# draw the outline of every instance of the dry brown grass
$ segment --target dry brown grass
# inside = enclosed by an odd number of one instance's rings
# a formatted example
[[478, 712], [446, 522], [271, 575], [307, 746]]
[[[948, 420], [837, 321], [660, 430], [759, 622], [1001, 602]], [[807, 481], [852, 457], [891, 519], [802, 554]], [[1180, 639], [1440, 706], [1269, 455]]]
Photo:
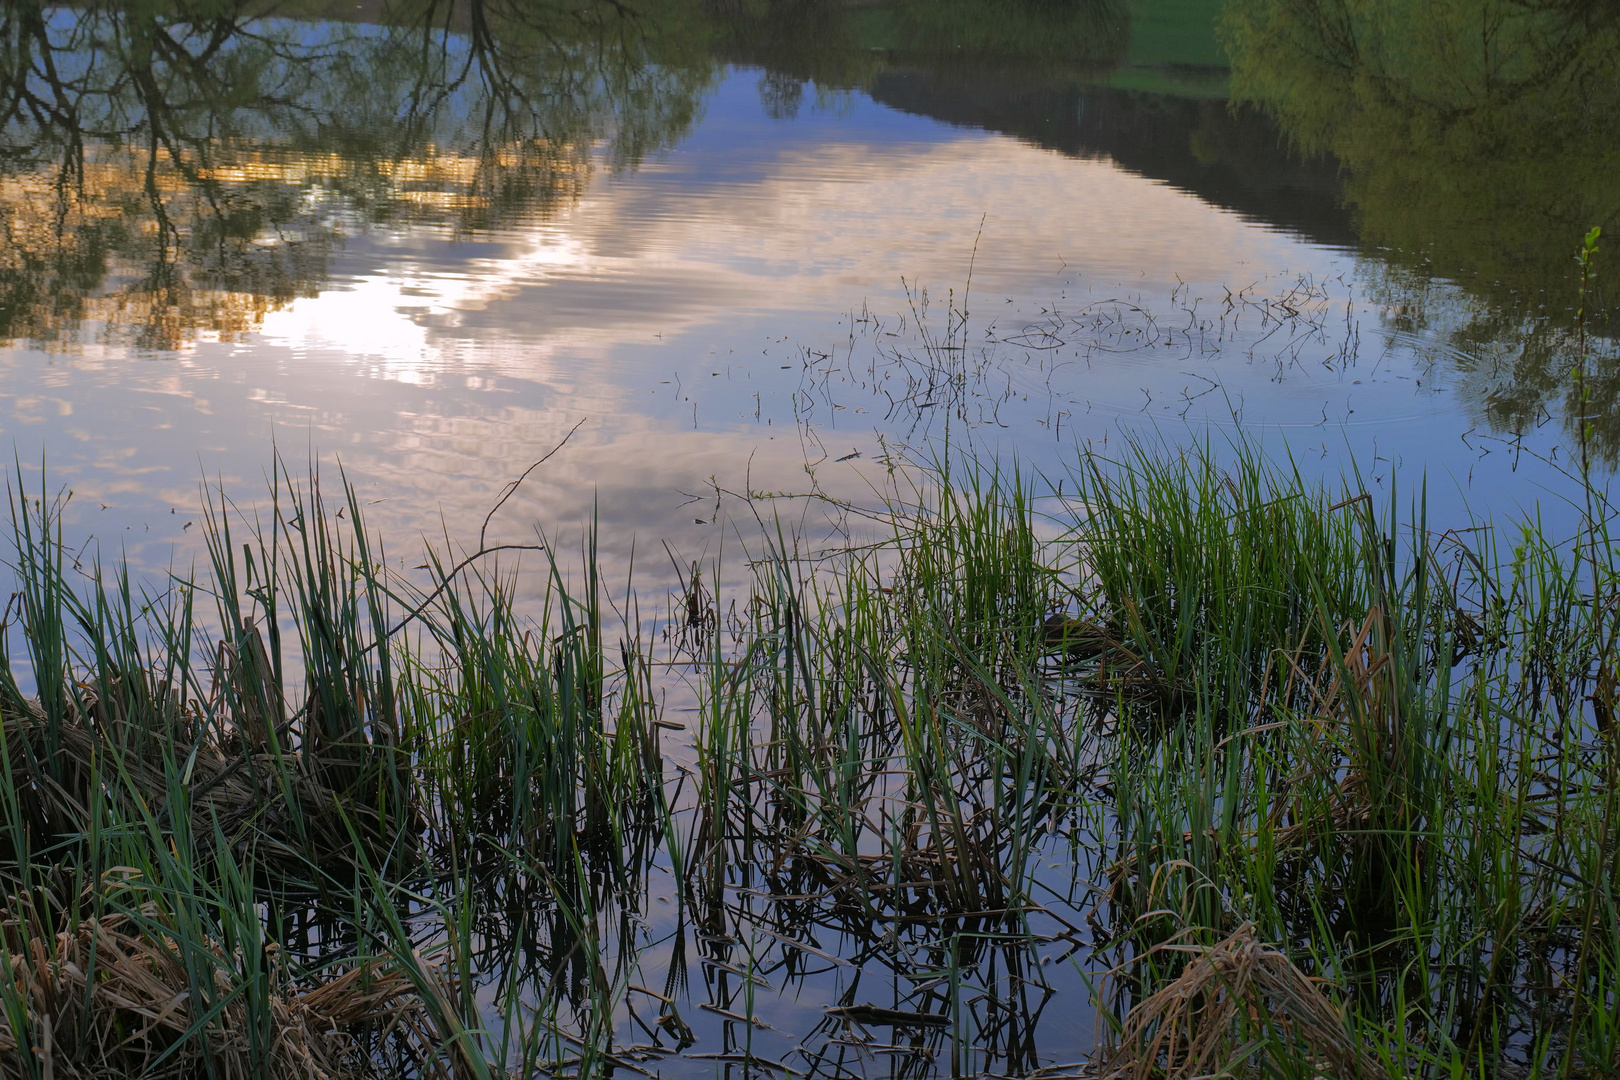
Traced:
[[[408, 975], [383, 961], [366, 961], [307, 984], [295, 985], [270, 949], [268, 972], [256, 988], [268, 998], [268, 1008], [255, 1014], [246, 1002], [247, 981], [237, 960], [212, 941], [207, 945], [204, 978], [211, 978], [211, 1005], [197, 1002], [177, 934], [168, 933], [162, 915], [148, 908], [137, 917], [120, 914], [86, 919], [54, 935], [30, 934], [15, 920], [4, 925], [10, 969], [4, 973], [23, 1008], [0, 1020], [0, 1076], [10, 1080], [36, 1076], [65, 1080], [110, 1080], [136, 1076], [170, 1080], [208, 1075], [206, 1059], [211, 1059], [214, 1076], [228, 1079], [269, 1076], [291, 1080], [348, 1080], [375, 1075], [377, 1045], [386, 1043], [433, 1071], [439, 1041]], [[269, 1017], [269, 1030], [249, 1031], [255, 1015]]]
[[1296, 968], [1282, 951], [1257, 939], [1251, 924], [1246, 924], [1212, 948], [1179, 943], [1160, 946], [1155, 952], [1184, 953], [1190, 958], [1180, 976], [1129, 1011], [1117, 1047], [1103, 1061], [1098, 1080], [1183, 1080], [1220, 1075], [1259, 1074], [1264, 1063], [1270, 1075], [1332, 1078], [1336, 1080], [1390, 1080], [1378, 1058], [1354, 1040], [1342, 1014], [1315, 981]]
[[[1363, 846], [1378, 826], [1375, 808], [1395, 806], [1402, 794], [1392, 783], [1408, 765], [1401, 758], [1401, 712], [1394, 679], [1394, 662], [1386, 646], [1389, 634], [1385, 615], [1374, 606], [1359, 627], [1349, 622], [1342, 629], [1345, 639], [1341, 661], [1328, 664], [1312, 678], [1306, 678], [1295, 663], [1292, 676], [1301, 680], [1310, 705], [1305, 720], [1316, 733], [1316, 754], [1297, 764], [1273, 806], [1269, 822], [1274, 846], [1285, 863], [1304, 857], [1309, 840], [1326, 833]], [[1303, 798], [1300, 792], [1315, 792], [1316, 799]]]

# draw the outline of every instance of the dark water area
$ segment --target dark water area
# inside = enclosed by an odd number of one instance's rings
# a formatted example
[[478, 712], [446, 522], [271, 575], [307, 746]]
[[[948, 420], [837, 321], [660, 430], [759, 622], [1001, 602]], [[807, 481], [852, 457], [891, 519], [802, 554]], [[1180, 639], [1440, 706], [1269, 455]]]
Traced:
[[[1103, 0], [655, 0], [557, 5], [461, 0], [238, 4], [228, 0], [57, 7], [4, 0], [0, 23], [0, 426], [29, 482], [60, 494], [69, 547], [153, 581], [206, 562], [199, 481], [218, 485], [251, 517], [273, 457], [340, 465], [401, 579], [422, 580], [421, 537], [470, 551], [483, 539], [594, 538], [606, 580], [635, 582], [657, 614], [635, 624], [666, 640], [702, 566], [716, 594], [744, 579], [758, 503], [810, 547], [851, 540], [850, 520], [897, 471], [948, 448], [1059, 478], [1085, 448], [1145, 435], [1176, 445], [1243, 434], [1331, 482], [1354, 468], [1380, 494], [1427, 485], [1431, 516], [1462, 526], [1542, 508], [1551, 529], [1575, 520], [1571, 466], [1580, 443], [1605, 478], [1620, 452], [1620, 377], [1609, 253], [1620, 233], [1620, 15], [1600, 2], [1550, 5]], [[543, 896], [479, 896], [477, 1007], [553, 1009], [555, 1061], [605, 1024], [621, 1070], [664, 1075], [1031, 1075], [1086, 1059], [1100, 1027], [1091, 996], [1105, 957], [1081, 940], [1115, 819], [1057, 823], [1026, 860], [1043, 905], [1013, 933], [1000, 912], [948, 918], [859, 904], [823, 881], [783, 894], [751, 832], [717, 870], [726, 922], [696, 926], [682, 899], [682, 850], [648, 823], [631, 885], [602, 886], [605, 948], [619, 957], [612, 1017], [592, 1017], [601, 972], [526, 921]], [[662, 745], [687, 777], [700, 767], [701, 692], [671, 675]], [[287, 919], [287, 948], [317, 956], [331, 923]], [[1574, 256], [1590, 226], [1604, 229], [1598, 274], [1583, 287]], [[1497, 28], [1477, 51], [1454, 28], [1479, 16]], [[518, 587], [537, 603], [549, 585], [541, 572]], [[504, 486], [554, 452], [506, 501]], [[545, 973], [507, 981], [510, 964]]]
[[1358, 242], [1353, 215], [1342, 199], [1338, 164], [1328, 157], [1303, 158], [1290, 150], [1276, 123], [1250, 107], [1235, 111], [1227, 101], [1211, 98], [1180, 98], [1092, 85], [1020, 87], [1016, 78], [992, 75], [944, 78], [924, 72], [884, 71], [869, 87], [873, 100], [888, 107], [952, 124], [1005, 134], [1077, 158], [1108, 161], [1152, 181], [1159, 181], [1195, 196], [1201, 201], [1328, 247], [1353, 248]]

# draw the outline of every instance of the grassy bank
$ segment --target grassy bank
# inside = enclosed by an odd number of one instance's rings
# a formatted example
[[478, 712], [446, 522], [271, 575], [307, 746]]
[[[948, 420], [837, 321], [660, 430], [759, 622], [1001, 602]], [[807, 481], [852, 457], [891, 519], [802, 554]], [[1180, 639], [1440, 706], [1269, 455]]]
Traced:
[[[281, 471], [257, 518], [211, 496], [208, 568], [143, 589], [118, 568], [75, 561], [54, 505], [19, 474], [12, 486], [13, 570], [0, 727], [0, 1076], [472, 1076], [741, 1071], [769, 1075], [1032, 1073], [1053, 1065], [1044, 1044], [1096, 1016], [1097, 1053], [1057, 1071], [1140, 1077], [1256, 1071], [1291, 1076], [1598, 1075], [1620, 1068], [1620, 918], [1616, 917], [1615, 560], [1600, 521], [1572, 540], [1527, 525], [1431, 529], [1415, 499], [1318, 486], [1243, 442], [1215, 449], [1136, 446], [1120, 457], [1080, 456], [1060, 484], [966, 461], [913, 473], [866, 522], [869, 543], [811, 557], [773, 526], [763, 529], [741, 585], [715, 589], [730, 567], [694, 568], [658, 618], [640, 612], [632, 583], [601, 581], [592, 551], [438, 551], [414, 585], [388, 569], [358, 500]], [[545, 602], [518, 609], [512, 559], [551, 582]], [[779, 1039], [771, 1004], [794, 997], [814, 1028]]]

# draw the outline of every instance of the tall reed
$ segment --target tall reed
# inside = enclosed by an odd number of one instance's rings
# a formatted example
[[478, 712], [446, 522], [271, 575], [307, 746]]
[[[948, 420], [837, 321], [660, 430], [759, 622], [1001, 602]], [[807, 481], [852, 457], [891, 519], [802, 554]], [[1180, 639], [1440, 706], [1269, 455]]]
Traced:
[[[1588, 519], [1573, 544], [1534, 521], [1434, 531], [1420, 491], [1374, 500], [1354, 477], [1330, 487], [1239, 437], [1180, 448], [1140, 439], [1112, 458], [1083, 453], [1059, 487], [1014, 468], [943, 455], [876, 511], [879, 530], [829, 561], [771, 522], [734, 587], [722, 562], [687, 575], [666, 626], [637, 616], [632, 583], [614, 615], [588, 533], [576, 566], [542, 535], [518, 566], [487, 551], [430, 553], [420, 580], [391, 571], [350, 487], [337, 499], [278, 465], [258, 517], [209, 490], [206, 567], [143, 588], [128, 571], [68, 558], [61, 508], [19, 470], [12, 491], [14, 601], [0, 695], [0, 1059], [0, 1076], [252, 1075], [272, 1060], [285, 1075], [496, 1075], [509, 1068], [587, 1077], [697, 1051], [718, 1032], [723, 1060], [770, 1073], [799, 1068], [769, 1054], [772, 1003], [794, 993], [829, 993], [822, 1022], [791, 1049], [805, 1067], [830, 1068], [876, 1024], [925, 1070], [1036, 1072], [1057, 949], [1080, 973], [1107, 1031], [1095, 1072], [1449, 1075], [1515, 1061], [1534, 1074], [1601, 1073], [1620, 1051], [1613, 651], [1619, 577], [1605, 520]], [[892, 981], [880, 1001], [857, 980], [823, 992], [813, 965], [879, 965]], [[668, 694], [691, 701], [690, 724], [665, 715]], [[520, 606], [519, 582], [539, 580], [543, 597]]]

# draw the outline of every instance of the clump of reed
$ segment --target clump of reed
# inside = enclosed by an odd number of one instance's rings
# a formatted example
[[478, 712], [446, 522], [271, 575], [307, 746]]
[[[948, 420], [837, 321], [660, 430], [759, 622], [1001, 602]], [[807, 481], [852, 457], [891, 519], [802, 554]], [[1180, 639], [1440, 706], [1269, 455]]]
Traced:
[[[411, 592], [387, 577], [352, 490], [328, 505], [317, 476], [298, 486], [277, 463], [268, 514], [237, 544], [241, 515], [217, 492], [208, 498], [208, 568], [138, 592], [127, 571], [77, 564], [62, 541], [61, 507], [17, 478], [12, 490], [16, 624], [28, 662], [0, 670], [0, 958], [11, 976], [0, 980], [5, 1076], [243, 1075], [342, 1076], [487, 1072], [490, 1067], [466, 1027], [479, 1027], [466, 965], [471, 948], [450, 919], [424, 931], [422, 893], [491, 859], [510, 869], [518, 849], [550, 892], [536, 907], [581, 903], [583, 859], [622, 871], [628, 831], [647, 829], [661, 788], [659, 760], [629, 645], [618, 652], [632, 678], [609, 692], [598, 611], [570, 600], [558, 606], [561, 631], [515, 621], [509, 592], [471, 567], [441, 570], [437, 587]], [[430, 962], [417, 943], [424, 932], [438, 951]]]
[[965, 492], [943, 489], [890, 522], [887, 577], [880, 558], [855, 557], [831, 574], [807, 574], [778, 546], [760, 561], [738, 656], [704, 655], [695, 664], [705, 708], [699, 730], [698, 821], [690, 865], [715, 889], [726, 870], [744, 865], [723, 841], [728, 837], [771, 852], [767, 873], [787, 892], [821, 891], [865, 920], [882, 911], [977, 913], [980, 918], [1013, 919], [1019, 910], [1028, 850], [1018, 838], [1040, 834], [1070, 738], [1039, 682], [1038, 665], [1045, 651], [1042, 615], [1056, 597], [1057, 577], [1037, 561], [1027, 492], [1018, 479], [986, 474]]
[[[1613, 978], [1617, 928], [1612, 860], [1603, 854], [1616, 826], [1610, 710], [1617, 578], [1605, 522], [1587, 519], [1571, 550], [1524, 523], [1507, 558], [1496, 549], [1497, 526], [1434, 533], [1425, 526], [1421, 494], [1404, 520], [1394, 495], [1381, 515], [1361, 490], [1330, 492], [1270, 466], [1241, 443], [1226, 466], [1209, 455], [1143, 451], [1111, 472], [1093, 464], [1084, 496], [1099, 513], [1081, 529], [1102, 617], [1120, 640], [1135, 682], [1114, 682], [1115, 756], [1099, 833], [1116, 851], [1101, 904], [1118, 950], [1119, 1022], [1127, 1048], [1151, 1025], [1137, 1010], [1163, 1012], [1164, 994], [1190, 976], [1187, 957], [1161, 951], [1172, 940], [1210, 950], [1241, 926], [1279, 949], [1331, 992], [1361, 1053], [1374, 1053], [1394, 1075], [1517, 1062], [1533, 1074], [1612, 1069], [1620, 988]], [[1295, 1032], [1258, 1030], [1234, 1061], [1273, 1047], [1279, 1060], [1312, 1061], [1286, 1049]]]
[[268, 967], [256, 986], [218, 941], [202, 938], [160, 899], [150, 898], [137, 876], [97, 891], [98, 914], [28, 912], [1, 925], [9, 967], [1, 995], [9, 1023], [0, 1032], [0, 1077], [42, 1075], [68, 1078], [189, 1077], [211, 1071], [225, 1077], [270, 1076], [317, 1080], [368, 1074], [378, 1042], [392, 1042], [420, 1061], [432, 1061], [439, 1038], [409, 977], [380, 959], [325, 970], [319, 977], [293, 981], [271, 945], [266, 948]]
[[1257, 940], [1252, 926], [1246, 923], [1225, 940], [1207, 947], [1168, 943], [1157, 947], [1160, 952], [1186, 954], [1187, 961], [1180, 974], [1131, 1010], [1112, 1056], [1102, 1063], [1098, 1077], [1141, 1080], [1151, 1077], [1188, 1078], [1249, 1070], [1356, 1080], [1386, 1080], [1383, 1063], [1356, 1042], [1337, 1006], [1282, 951]]
[[[1438, 1075], [1515, 1061], [1535, 1075], [1599, 1073], [1620, 1063], [1620, 917], [1616, 917], [1614, 712], [1617, 573], [1605, 523], [1588, 514], [1573, 547], [1532, 523], [1431, 531], [1421, 505], [1315, 482], [1239, 437], [1224, 445], [1129, 444], [1115, 459], [1084, 453], [1061, 483], [954, 455], [902, 476], [867, 542], [813, 558], [784, 529], [766, 529], [739, 585], [717, 564], [688, 575], [668, 618], [668, 655], [654, 660], [660, 620], [639, 617], [632, 586], [613, 604], [588, 539], [572, 571], [544, 538], [522, 548], [546, 583], [542, 600], [520, 606], [509, 545], [430, 553], [422, 579], [393, 573], [351, 490], [335, 501], [278, 466], [260, 519], [210, 494], [207, 569], [140, 590], [123, 569], [73, 566], [57, 507], [16, 480], [12, 498], [16, 627], [27, 656], [0, 673], [0, 1033], [7, 1075], [238, 1075], [256, 1061], [295, 1076], [603, 1074], [702, 1049], [701, 1017], [721, 1026], [719, 1060], [770, 1073], [845, 1068], [845, 1051], [910, 1055], [919, 1071], [1036, 1073], [1053, 948], [1090, 984], [1104, 1043], [1092, 1071], [1122, 1075]], [[890, 973], [881, 998], [854, 979], [830, 994], [822, 1023], [791, 1048], [803, 1067], [765, 1055], [761, 999], [810, 985], [812, 967], [859, 962]], [[668, 926], [652, 931], [652, 880], [674, 885]], [[1072, 882], [1056, 882], [1039, 867], [1066, 851]], [[664, 715], [670, 691], [693, 703], [688, 723]]]

